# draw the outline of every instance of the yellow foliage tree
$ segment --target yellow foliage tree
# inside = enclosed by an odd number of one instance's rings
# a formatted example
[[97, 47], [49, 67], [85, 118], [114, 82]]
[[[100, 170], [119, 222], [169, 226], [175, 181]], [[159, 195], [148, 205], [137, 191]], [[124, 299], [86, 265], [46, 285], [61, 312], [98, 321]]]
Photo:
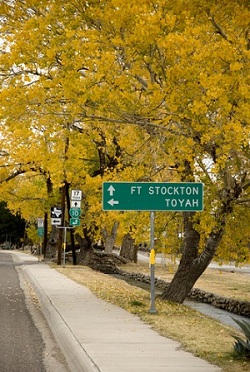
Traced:
[[[101, 211], [101, 183], [106, 180], [153, 181], [202, 181], [205, 185], [205, 210], [201, 213], [183, 213], [184, 241], [181, 261], [175, 277], [162, 297], [179, 302], [183, 301], [196, 281], [216, 255], [223, 256], [224, 249], [219, 249], [223, 236], [228, 240], [233, 228], [238, 231], [231, 221], [241, 214], [240, 210], [249, 203], [249, 126], [250, 110], [249, 97], [250, 17], [249, 0], [224, 1], [202, 0], [186, 1], [146, 0], [125, 2], [121, 0], [75, 0], [66, 3], [61, 0], [16, 2], [1, 1], [1, 30], [3, 37], [3, 52], [0, 57], [1, 79], [2, 83], [0, 116], [2, 143], [0, 176], [2, 180], [14, 179], [22, 173], [24, 180], [31, 172], [50, 180], [56, 190], [67, 182], [73, 187], [81, 187], [86, 194], [85, 223], [89, 230], [119, 219], [124, 229], [139, 224], [135, 214], [108, 214]], [[244, 240], [249, 239], [249, 230], [246, 225]], [[146, 221], [142, 217], [141, 232]]]

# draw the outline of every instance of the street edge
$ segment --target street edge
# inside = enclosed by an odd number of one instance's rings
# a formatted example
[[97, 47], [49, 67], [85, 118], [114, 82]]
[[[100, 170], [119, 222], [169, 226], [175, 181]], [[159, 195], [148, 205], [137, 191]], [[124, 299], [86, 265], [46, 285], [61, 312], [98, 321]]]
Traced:
[[[23, 272], [33, 288], [38, 298], [40, 305], [41, 309], [50, 328], [60, 348], [63, 353], [68, 364], [69, 369], [73, 372], [100, 372], [100, 370], [81, 345], [72, 332], [50, 300], [42, 288], [29, 270], [27, 266], [23, 262]], [[14, 254], [13, 256], [17, 258]]]

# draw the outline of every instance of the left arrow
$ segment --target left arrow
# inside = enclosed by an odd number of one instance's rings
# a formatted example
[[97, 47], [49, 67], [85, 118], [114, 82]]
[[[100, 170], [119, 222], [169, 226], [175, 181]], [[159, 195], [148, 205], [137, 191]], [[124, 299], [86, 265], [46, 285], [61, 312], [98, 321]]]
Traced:
[[112, 199], [108, 201], [108, 205], [109, 204], [112, 206], [119, 204], [119, 201]]
[[108, 189], [110, 196], [113, 196], [113, 194], [115, 190], [115, 188], [111, 185]]

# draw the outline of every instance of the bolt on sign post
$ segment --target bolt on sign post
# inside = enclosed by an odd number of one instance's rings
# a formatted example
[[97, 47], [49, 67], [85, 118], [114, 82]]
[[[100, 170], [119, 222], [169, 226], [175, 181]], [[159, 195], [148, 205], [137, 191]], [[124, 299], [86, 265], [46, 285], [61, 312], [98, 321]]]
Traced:
[[165, 211], [186, 212], [203, 211], [203, 183], [193, 182], [179, 182], [175, 183], [169, 182], [103, 182], [103, 194], [102, 205], [104, 211], [150, 211], [150, 249], [151, 293], [151, 302], [149, 312], [153, 314], [157, 312], [155, 308], [155, 278], [154, 271], [155, 261], [154, 238], [154, 223], [155, 211]]

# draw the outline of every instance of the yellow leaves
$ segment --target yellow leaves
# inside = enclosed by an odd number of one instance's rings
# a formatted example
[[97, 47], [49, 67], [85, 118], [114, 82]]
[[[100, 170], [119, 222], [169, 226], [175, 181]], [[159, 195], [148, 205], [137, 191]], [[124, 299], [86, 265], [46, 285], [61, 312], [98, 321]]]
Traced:
[[37, 244], [39, 244], [40, 240], [40, 239], [38, 235], [37, 228], [35, 225], [28, 225], [30, 226], [26, 227], [25, 232], [30, 240], [32, 241], [34, 245]]
[[190, 110], [191, 110], [192, 113], [196, 115], [202, 115], [207, 113], [207, 104], [203, 102], [200, 100], [198, 101], [193, 102], [193, 103]]
[[237, 61], [230, 63], [230, 70], [233, 71], [238, 71], [242, 69], [243, 68], [243, 64]]
[[[244, 98], [249, 100], [250, 98], [250, 93], [249, 84], [247, 84], [247, 80], [246, 82], [242, 82], [242, 83], [239, 87], [239, 92], [242, 96]], [[249, 103], [245, 103], [246, 106]]]
[[[1, 56], [0, 65], [9, 76], [1, 75], [1, 119], [4, 123], [2, 134], [6, 141], [6, 147], [14, 164], [22, 162], [26, 168], [30, 163], [50, 176], [55, 188], [61, 186], [64, 179], [82, 189], [86, 195], [86, 224], [90, 227], [96, 224], [104, 224], [109, 219], [111, 224], [116, 219], [117, 213], [107, 215], [101, 209], [101, 183], [105, 180], [170, 180], [183, 178], [185, 160], [189, 161], [193, 170], [197, 172], [194, 162], [195, 155], [203, 158], [210, 146], [216, 148], [217, 162], [210, 170], [218, 172], [228, 165], [228, 155], [231, 149], [240, 147], [248, 141], [249, 135], [246, 124], [249, 120], [249, 53], [246, 49], [246, 41], [242, 35], [249, 21], [249, 11], [245, 7], [239, 8], [238, 2], [228, 2], [225, 8], [209, 0], [206, 5], [215, 16], [216, 21], [230, 37], [230, 43], [218, 33], [205, 12], [201, 2], [195, 1], [185, 5], [183, 1], [172, 2], [160, 0], [155, 4], [146, 0], [125, 2], [121, 0], [83, 2], [76, 8], [72, 2], [36, 1], [37, 12], [27, 11], [33, 1], [28, 0], [6, 24], [12, 31], [11, 37], [15, 42], [10, 45], [9, 53]], [[146, 223], [143, 215], [119, 214], [119, 219], [124, 220], [120, 230], [124, 232], [132, 221], [139, 227]], [[204, 217], [204, 229], [214, 223]], [[102, 165], [103, 178], [94, 176], [99, 172]], [[102, 117], [103, 121], [97, 122], [93, 117]], [[12, 68], [17, 63], [19, 70]], [[1, 174], [5, 177], [6, 169]]]
[[56, 49], [52, 48], [48, 48], [47, 50], [46, 48], [46, 58], [51, 61], [54, 61], [56, 56], [57, 52], [60, 52]]
[[75, 36], [76, 32], [76, 30], [72, 29], [66, 29], [65, 31], [65, 35], [66, 39], [70, 39]]
[[177, 16], [176, 15], [167, 13], [166, 15], [165, 13], [164, 23], [165, 27], [167, 27], [169, 32], [173, 31], [176, 24], [177, 18]]

